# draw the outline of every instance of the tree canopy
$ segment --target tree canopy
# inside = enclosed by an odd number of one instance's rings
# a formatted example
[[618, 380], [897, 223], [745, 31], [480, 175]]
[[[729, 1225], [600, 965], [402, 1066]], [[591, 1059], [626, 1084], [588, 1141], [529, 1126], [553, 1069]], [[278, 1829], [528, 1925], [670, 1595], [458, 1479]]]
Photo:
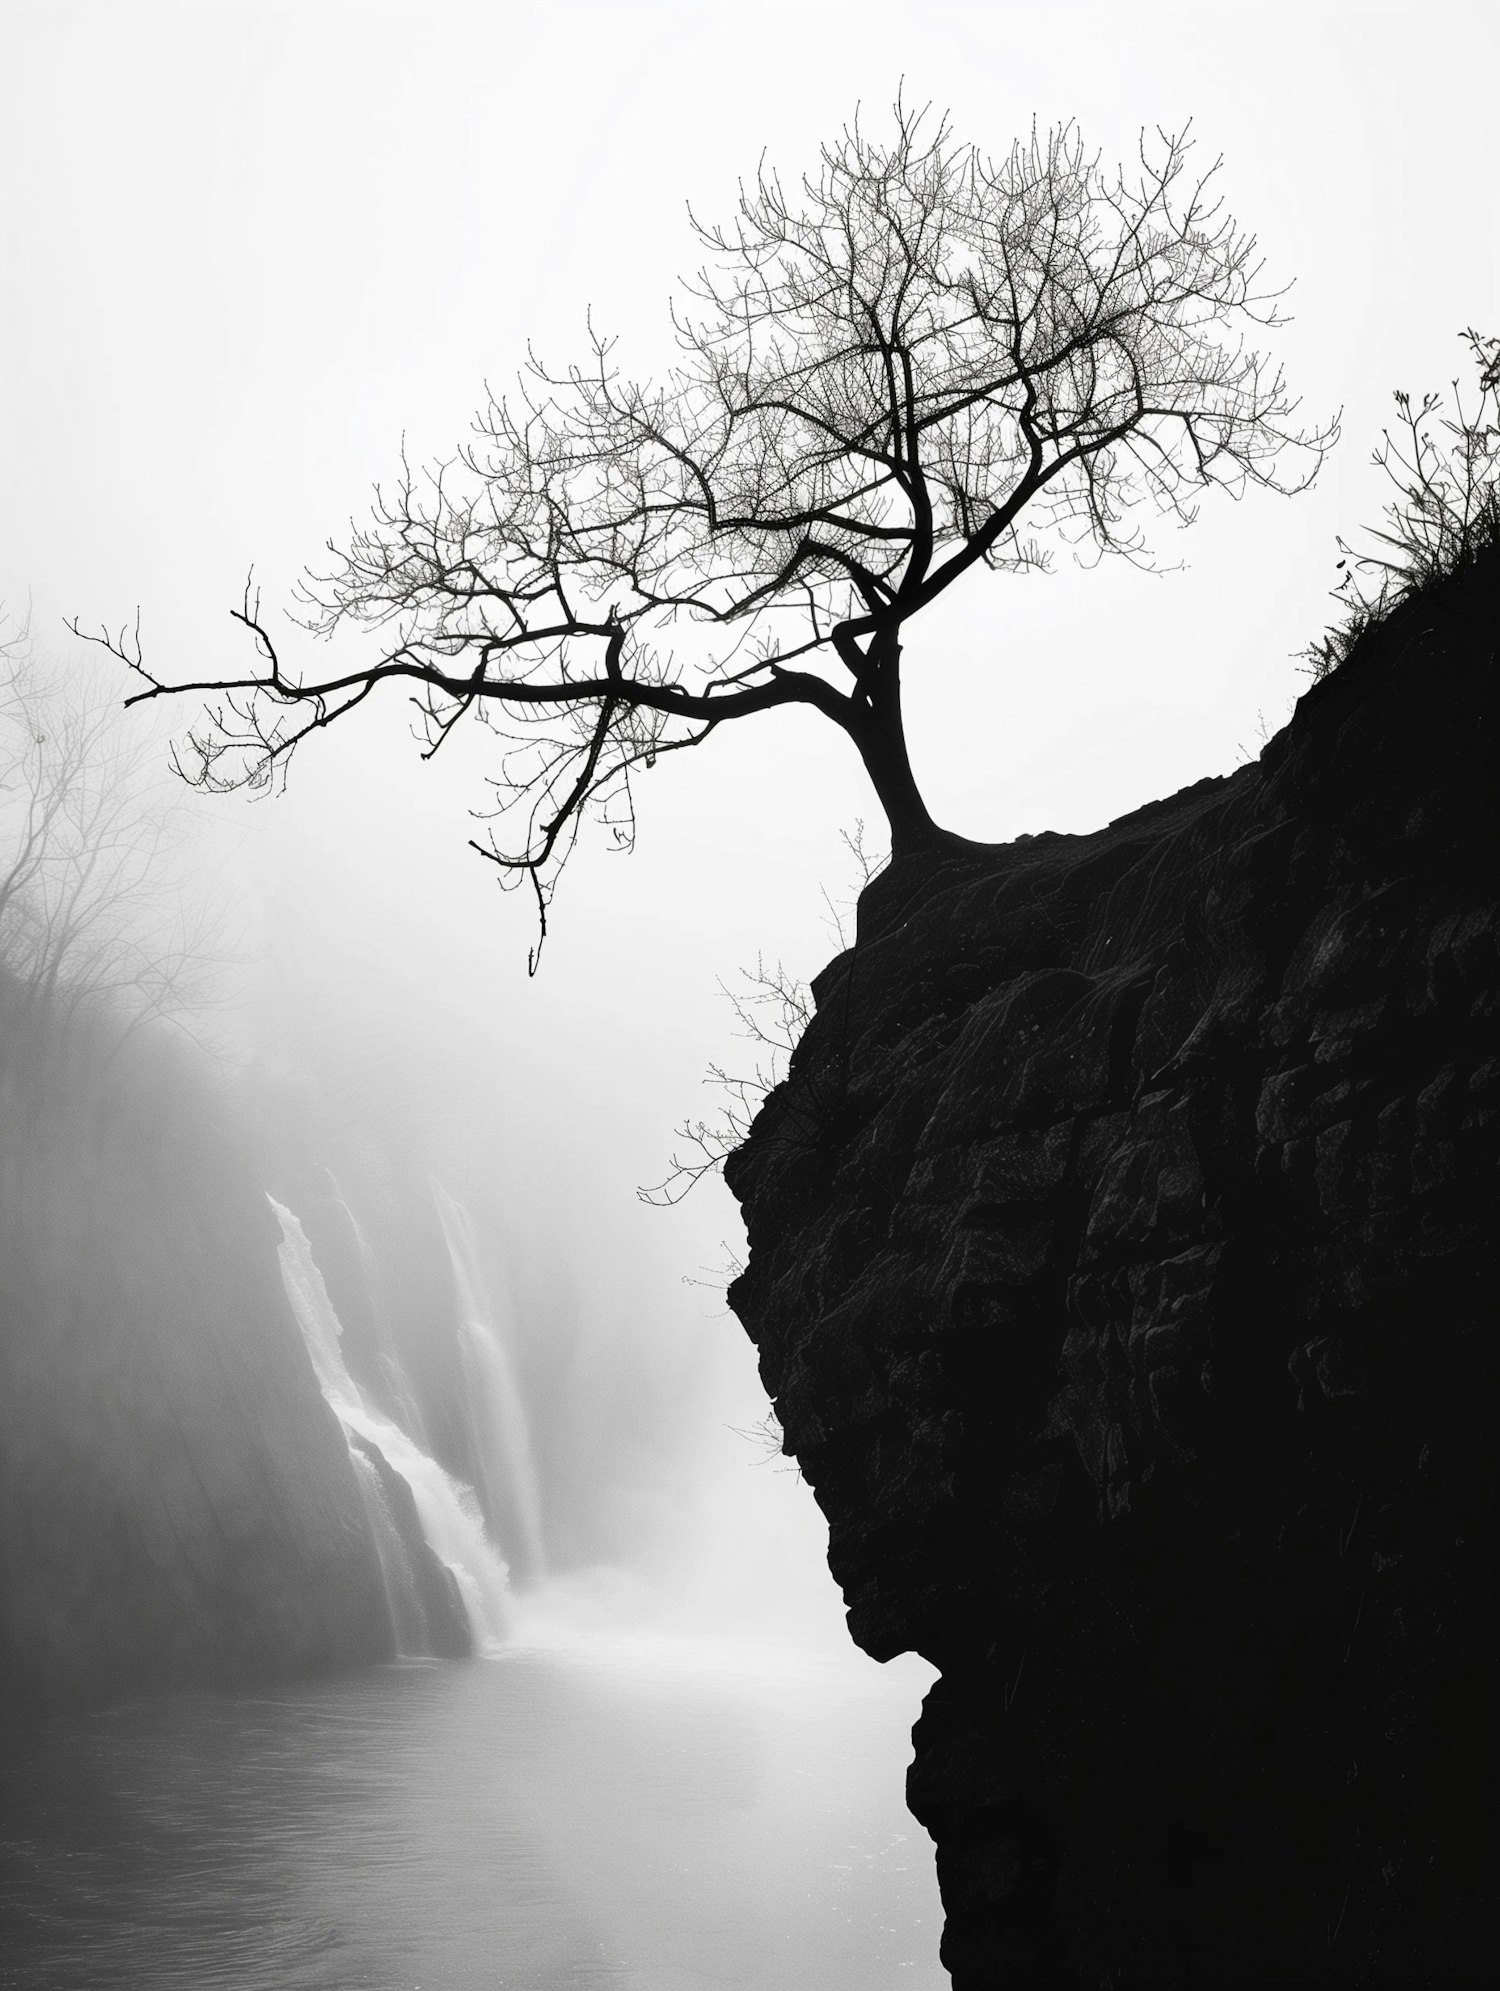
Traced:
[[909, 763], [900, 706], [905, 625], [971, 571], [1046, 568], [1058, 547], [1150, 563], [1141, 513], [1189, 521], [1205, 488], [1299, 490], [1314, 476], [1338, 428], [1302, 429], [1281, 371], [1251, 339], [1281, 322], [1255, 246], [1214, 194], [1215, 167], [1195, 175], [1188, 134], [1143, 136], [1135, 163], [1107, 171], [1071, 124], [1017, 141], [998, 163], [898, 102], [888, 135], [873, 138], [855, 120], [791, 189], [763, 162], [726, 225], [694, 224], [704, 259], [673, 311], [677, 362], [656, 382], [622, 375], [612, 340], [590, 329], [586, 358], [559, 371], [533, 359], [511, 395], [490, 398], [455, 456], [376, 490], [372, 516], [302, 581], [296, 623], [315, 636], [369, 631], [369, 658], [328, 674], [284, 658], [249, 590], [237, 615], [256, 645], [248, 669], [175, 685], [153, 676], [133, 635], [110, 643], [148, 682], [140, 698], [199, 691], [215, 701], [178, 751], [181, 772], [210, 790], [269, 784], [305, 740], [392, 683], [414, 689], [425, 755], [471, 719], [502, 741], [482, 850], [508, 883], [531, 879], [543, 917], [560, 867], [591, 813], [623, 844], [634, 836], [636, 778], [663, 754], [702, 744], [722, 724], [788, 705], [809, 706], [846, 732], [863, 759], [899, 854], [950, 840], [929, 814]]

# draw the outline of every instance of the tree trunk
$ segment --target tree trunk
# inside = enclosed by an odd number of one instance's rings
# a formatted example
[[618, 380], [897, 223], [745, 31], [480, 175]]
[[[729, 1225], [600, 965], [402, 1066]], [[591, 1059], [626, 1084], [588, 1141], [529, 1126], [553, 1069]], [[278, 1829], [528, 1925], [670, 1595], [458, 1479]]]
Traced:
[[939, 827], [930, 814], [915, 781], [908, 756], [901, 705], [898, 644], [892, 641], [872, 672], [870, 688], [855, 726], [850, 729], [890, 826], [893, 856], [901, 856], [961, 842]]

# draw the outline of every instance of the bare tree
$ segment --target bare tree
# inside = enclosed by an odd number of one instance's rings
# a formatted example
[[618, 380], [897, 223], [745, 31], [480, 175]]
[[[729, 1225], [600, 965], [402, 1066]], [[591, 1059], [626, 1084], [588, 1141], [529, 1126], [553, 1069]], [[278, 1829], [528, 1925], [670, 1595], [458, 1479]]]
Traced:
[[846, 733], [863, 759], [900, 854], [956, 842], [932, 820], [907, 758], [899, 675], [906, 624], [971, 571], [1046, 568], [1054, 544], [1150, 563], [1134, 513], [1141, 506], [1186, 523], [1205, 488], [1299, 490], [1314, 476], [1338, 426], [1301, 431], [1281, 373], [1247, 337], [1281, 322], [1255, 247], [1213, 194], [1215, 168], [1192, 175], [1187, 134], [1143, 137], [1135, 166], [1106, 172], [1071, 124], [1016, 143], [998, 164], [898, 103], [889, 138], [847, 128], [793, 192], [763, 163], [727, 226], [694, 225], [707, 259], [673, 315], [678, 361], [658, 384], [627, 379], [592, 327], [588, 360], [557, 373], [533, 361], [511, 399], [491, 399], [455, 458], [376, 493], [373, 517], [302, 588], [300, 626], [327, 638], [349, 626], [381, 632], [372, 660], [322, 673], [283, 662], [250, 591], [237, 615], [257, 647], [247, 672], [172, 685], [151, 674], [131, 631], [105, 641], [148, 680], [144, 699], [182, 691], [222, 695], [182, 749], [182, 771], [207, 789], [268, 784], [306, 738], [354, 710], [388, 680], [413, 686], [428, 756], [470, 715], [504, 740], [489, 818], [519, 817], [519, 828], [476, 844], [510, 882], [530, 878], [542, 913], [585, 814], [595, 813], [624, 845], [634, 836], [633, 777], [665, 753], [703, 743], [721, 724], [789, 705], [811, 707]]
[[70, 669], [38, 652], [26, 622], [0, 622], [0, 964], [11, 1000], [62, 1025], [87, 1006], [107, 1005], [136, 1021], [202, 1004], [202, 971], [210, 958], [211, 926], [200, 898], [186, 890], [177, 863], [181, 811], [163, 791], [162, 776], [124, 723], [116, 695], [92, 668]]

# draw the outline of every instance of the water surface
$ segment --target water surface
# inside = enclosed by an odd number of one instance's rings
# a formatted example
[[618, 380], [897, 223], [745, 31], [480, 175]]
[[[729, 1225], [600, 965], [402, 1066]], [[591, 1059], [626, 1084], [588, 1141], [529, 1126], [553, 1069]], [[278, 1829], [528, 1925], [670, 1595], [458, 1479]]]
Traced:
[[774, 1646], [623, 1638], [520, 1646], [496, 1661], [397, 1664], [338, 1681], [251, 1695], [177, 1697], [45, 1724], [9, 1747], [0, 1812], [0, 1984], [23, 1991], [195, 1991], [215, 1985], [246, 1991], [636, 1991], [939, 1991], [948, 1981], [935, 1962], [941, 1923], [929, 1840], [904, 1810], [902, 1780], [923, 1679]]

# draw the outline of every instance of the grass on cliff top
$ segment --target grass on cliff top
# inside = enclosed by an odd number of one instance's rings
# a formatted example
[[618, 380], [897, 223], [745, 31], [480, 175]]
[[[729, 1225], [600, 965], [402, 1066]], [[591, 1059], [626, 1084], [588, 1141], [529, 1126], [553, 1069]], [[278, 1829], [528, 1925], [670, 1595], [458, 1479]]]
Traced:
[[1404, 390], [1395, 390], [1396, 432], [1386, 429], [1372, 459], [1394, 486], [1395, 495], [1384, 509], [1382, 526], [1366, 529], [1369, 550], [1361, 552], [1339, 539], [1341, 581], [1333, 592], [1343, 611], [1339, 620], [1302, 654], [1311, 677], [1319, 681], [1346, 661], [1366, 631], [1385, 620], [1403, 601], [1500, 553], [1500, 338], [1483, 336], [1471, 328], [1461, 335], [1477, 372], [1477, 401], [1467, 410], [1458, 381], [1452, 383], [1454, 418], [1442, 415], [1443, 397], [1429, 392], [1416, 405]]

